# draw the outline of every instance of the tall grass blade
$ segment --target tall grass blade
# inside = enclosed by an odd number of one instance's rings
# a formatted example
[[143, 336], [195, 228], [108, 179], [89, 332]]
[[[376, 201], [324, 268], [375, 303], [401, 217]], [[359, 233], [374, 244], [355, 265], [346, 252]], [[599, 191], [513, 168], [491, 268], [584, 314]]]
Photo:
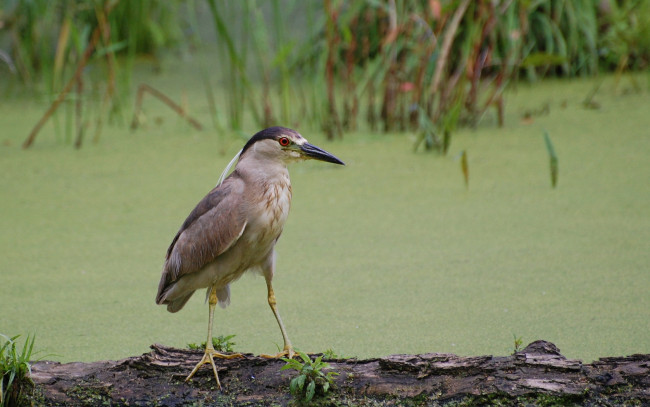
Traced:
[[545, 143], [550, 160], [550, 171], [552, 189], [556, 187], [558, 180], [558, 174], [559, 170], [558, 165], [558, 158], [548, 132], [545, 129], [544, 133], [544, 137]]
[[31, 369], [30, 360], [32, 356], [35, 339], [35, 335], [28, 335], [21, 349], [17, 347], [17, 339], [21, 336], [19, 335], [10, 338], [0, 333], [3, 342], [0, 348], [0, 407], [18, 405], [21, 403], [22, 393], [26, 384], [34, 385], [31, 381]]
[[460, 160], [461, 164], [461, 168], [463, 175], [466, 188], [469, 188], [469, 170], [468, 159], [466, 150], [462, 150]]
[[[231, 101], [229, 105], [231, 114], [231, 128], [234, 130], [241, 130], [243, 125], [243, 105], [247, 100], [255, 122], [260, 123], [261, 119], [255, 104], [255, 95], [253, 94], [249, 78], [246, 69], [246, 52], [245, 48], [240, 53], [236, 48], [232, 33], [225, 21], [225, 17], [222, 11], [218, 8], [215, 0], [208, 0], [209, 6], [220, 45], [223, 42], [225, 46], [227, 56], [229, 60], [229, 74], [228, 83], [230, 87], [230, 95]], [[245, 10], [248, 9], [248, 3], [244, 1]], [[232, 5], [239, 5], [240, 3], [233, 2]], [[222, 1], [221, 5], [228, 4]], [[246, 45], [245, 38], [242, 42]]]

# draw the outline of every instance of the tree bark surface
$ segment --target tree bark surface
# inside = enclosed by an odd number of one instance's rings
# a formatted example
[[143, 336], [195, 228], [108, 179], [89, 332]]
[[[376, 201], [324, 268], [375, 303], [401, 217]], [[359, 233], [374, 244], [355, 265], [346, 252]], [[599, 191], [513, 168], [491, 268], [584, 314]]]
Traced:
[[[625, 357], [606, 357], [589, 364], [565, 358], [553, 343], [537, 340], [512, 356], [490, 356], [462, 357], [451, 354], [430, 353], [415, 355], [394, 355], [373, 359], [329, 359], [330, 369], [339, 373], [335, 380], [336, 384], [321, 401], [325, 405], [443, 405], [451, 403], [471, 405], [490, 405], [498, 402], [502, 405], [581, 405], [616, 406], [624, 404], [650, 406], [650, 354], [638, 354]], [[39, 405], [160, 405], [171, 406], [192, 405], [288, 405], [296, 401], [289, 392], [289, 383], [296, 371], [280, 370], [285, 363], [280, 360], [271, 360], [248, 354], [239, 359], [216, 360], [223, 389], [218, 391], [210, 366], [203, 366], [189, 384], [183, 381], [204, 352], [152, 345], [149, 353], [117, 361], [104, 361], [88, 363], [64, 363], [42, 361], [32, 364], [32, 378], [35, 384], [31, 403]]]

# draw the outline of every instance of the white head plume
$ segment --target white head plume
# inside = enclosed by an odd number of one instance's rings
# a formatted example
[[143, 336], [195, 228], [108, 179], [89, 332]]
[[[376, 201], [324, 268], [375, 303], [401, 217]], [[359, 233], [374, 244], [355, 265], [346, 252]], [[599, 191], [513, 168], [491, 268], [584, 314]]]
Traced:
[[217, 187], [224, 181], [230, 170], [235, 163], [239, 157], [243, 149], [241, 150], [239, 150], [239, 151], [228, 164], [220, 176], [216, 185]]

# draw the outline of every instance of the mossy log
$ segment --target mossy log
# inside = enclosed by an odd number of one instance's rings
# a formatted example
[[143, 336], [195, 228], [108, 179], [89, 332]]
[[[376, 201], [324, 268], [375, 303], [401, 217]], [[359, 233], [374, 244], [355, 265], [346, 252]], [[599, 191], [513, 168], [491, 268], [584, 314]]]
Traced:
[[[546, 405], [550, 403], [564, 405], [650, 405], [650, 354], [602, 358], [590, 364], [565, 358], [553, 343], [537, 341], [511, 356], [492, 356], [462, 357], [451, 354], [392, 355], [388, 357], [362, 360], [352, 359], [328, 359], [332, 371], [337, 371], [336, 385], [320, 402], [324, 405], [490, 405], [498, 402], [502, 405]], [[188, 384], [183, 379], [202, 356], [202, 351], [179, 349], [153, 344], [149, 353], [117, 361], [105, 361], [89, 363], [61, 363], [45, 361], [33, 363], [32, 378], [35, 384], [31, 403], [38, 405], [162, 405], [169, 406], [192, 405], [287, 405], [295, 402], [287, 387], [294, 372], [279, 370], [285, 363], [280, 360], [271, 360], [248, 354], [242, 359], [217, 360], [223, 391], [217, 390], [210, 367], [203, 367]]]

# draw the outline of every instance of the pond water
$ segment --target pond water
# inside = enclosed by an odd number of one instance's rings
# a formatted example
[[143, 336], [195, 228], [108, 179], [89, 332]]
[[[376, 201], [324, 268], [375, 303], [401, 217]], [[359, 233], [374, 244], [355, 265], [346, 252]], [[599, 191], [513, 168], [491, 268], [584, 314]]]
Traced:
[[[607, 78], [598, 94], [599, 109], [587, 109], [580, 103], [595, 84], [594, 80], [549, 81], [509, 91], [505, 129], [496, 129], [493, 118], [487, 115], [477, 130], [464, 129], [454, 135], [448, 156], [412, 151], [414, 135], [348, 134], [343, 141], [326, 142], [321, 134], [299, 129], [306, 138], [346, 161], [346, 168], [313, 161], [290, 166], [294, 195], [292, 210], [280, 242], [274, 285], [280, 311], [293, 344], [302, 351], [319, 352], [330, 348], [342, 356], [370, 357], [398, 353], [448, 352], [463, 355], [510, 354], [516, 335], [525, 344], [541, 338], [555, 343], [566, 356], [590, 361], [596, 357], [650, 352], [650, 94], [645, 75], [641, 92], [631, 92], [628, 77], [615, 87], [614, 78]], [[153, 302], [167, 245], [190, 210], [215, 183], [223, 168], [243, 143], [239, 139], [218, 137], [211, 130], [198, 132], [152, 102], [148, 112], [161, 116], [133, 134], [124, 126], [105, 127], [100, 141], [77, 150], [62, 142], [49, 122], [31, 150], [23, 151], [19, 146], [46, 107], [40, 103], [17, 99], [1, 100], [0, 121], [0, 332], [8, 335], [36, 333], [36, 348], [49, 359], [64, 361], [117, 359], [145, 352], [152, 342], [180, 347], [205, 340], [207, 311], [203, 292], [196, 294], [182, 311], [173, 315]], [[232, 305], [216, 312], [214, 335], [235, 334], [236, 351], [271, 354], [283, 341], [266, 300], [264, 278], [246, 276], [232, 286]], [[559, 158], [559, 183], [556, 189], [550, 187], [549, 160], [542, 136], [547, 130]], [[464, 186], [458, 153], [467, 150], [470, 176], [469, 189]], [[195, 101], [198, 118], [209, 124], [206, 107]], [[541, 111], [547, 105], [548, 112], [522, 121], [526, 111]], [[172, 81], [164, 76], [150, 82], [164, 89]]]

